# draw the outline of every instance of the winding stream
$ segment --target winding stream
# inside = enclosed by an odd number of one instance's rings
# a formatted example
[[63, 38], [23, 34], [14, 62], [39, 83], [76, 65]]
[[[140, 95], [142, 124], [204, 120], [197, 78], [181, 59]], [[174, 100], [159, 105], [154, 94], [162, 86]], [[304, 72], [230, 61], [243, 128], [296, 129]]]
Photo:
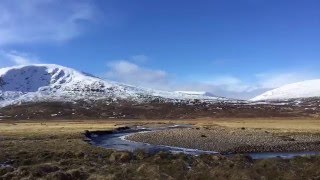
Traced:
[[[210, 151], [206, 151], [202, 150], [185, 148], [160, 145], [153, 145], [145, 143], [132, 141], [126, 139], [127, 136], [138, 133], [145, 133], [153, 131], [159, 131], [169, 129], [187, 128], [191, 128], [191, 125], [175, 125], [170, 127], [148, 128], [138, 127], [131, 129], [119, 130], [112, 133], [101, 133], [97, 134], [93, 133], [90, 136], [91, 144], [109, 149], [113, 149], [121, 151], [128, 151], [132, 152], [138, 150], [142, 150], [148, 153], [153, 154], [162, 151], [168, 151], [174, 153], [183, 153], [191, 155], [210, 154], [219, 154], [218, 152]], [[320, 152], [310, 152], [307, 151], [303, 152], [272, 152], [252, 153], [248, 153], [249, 156], [254, 159], [280, 158], [288, 159], [293, 158], [299, 156], [307, 156], [320, 155]]]

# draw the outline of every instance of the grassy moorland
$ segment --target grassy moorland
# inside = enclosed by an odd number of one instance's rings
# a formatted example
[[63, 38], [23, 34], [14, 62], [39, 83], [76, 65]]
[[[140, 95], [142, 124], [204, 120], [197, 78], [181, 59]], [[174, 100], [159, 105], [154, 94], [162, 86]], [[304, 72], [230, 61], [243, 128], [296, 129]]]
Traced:
[[[0, 123], [0, 179], [92, 179], [320, 179], [320, 157], [311, 157], [297, 158], [289, 160], [276, 159], [260, 160], [253, 160], [248, 157], [240, 155], [232, 157], [228, 157], [217, 155], [204, 155], [197, 157], [188, 156], [181, 154], [174, 155], [167, 153], [159, 153], [155, 155], [149, 155], [141, 151], [132, 153], [126, 152], [118, 152], [97, 147], [92, 146], [85, 142], [83, 132], [86, 130], [110, 130], [120, 126], [137, 124], [142, 125], [150, 125], [170, 123], [192, 123], [199, 127], [207, 127], [222, 126], [230, 128], [259, 128], [285, 132], [302, 131], [305, 133], [313, 133], [318, 130], [314, 127], [319, 127], [319, 122], [312, 120], [304, 120], [299, 124], [300, 120], [296, 119], [285, 129], [285, 124], [290, 122], [271, 120], [264, 120], [259, 127], [253, 120], [244, 120], [240, 121], [231, 119], [231, 121], [202, 119], [203, 120], [179, 121], [87, 121], [57, 121], [43, 122], [39, 121], [35, 122], [17, 122], [9, 121]], [[298, 123], [296, 126], [291, 125], [293, 122]]]
[[290, 132], [319, 132], [320, 130], [320, 119], [306, 118], [255, 118], [239, 119], [233, 118], [235, 119], [228, 118], [230, 119], [214, 119], [216, 120], [204, 119], [198, 123], [201, 125], [217, 125], [224, 126], [232, 128], [240, 128], [244, 127], [246, 128], [267, 129], [271, 129], [281, 131]]

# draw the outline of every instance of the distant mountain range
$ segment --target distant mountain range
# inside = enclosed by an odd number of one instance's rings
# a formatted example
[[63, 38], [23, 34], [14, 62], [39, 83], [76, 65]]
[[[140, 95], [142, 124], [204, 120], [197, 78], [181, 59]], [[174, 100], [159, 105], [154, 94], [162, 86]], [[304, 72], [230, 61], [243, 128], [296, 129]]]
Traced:
[[182, 101], [187, 100], [198, 100], [214, 102], [221, 101], [232, 101], [226, 98], [218, 97], [206, 92], [198, 92], [178, 91], [174, 92], [162, 91], [132, 86], [110, 81], [107, 81], [79, 71], [58, 65], [50, 64], [35, 64], [37, 65], [22, 66], [18, 66], [0, 69], [0, 108], [9, 105], [31, 102], [72, 102], [80, 100], [86, 100], [90, 101], [106, 99], [114, 101], [121, 100], [125, 100], [137, 102], [142, 102], [151, 101], [155, 99], [160, 99], [166, 102]]
[[[236, 100], [220, 97], [208, 92], [194, 91], [180, 91], [170, 92], [132, 86], [102, 79], [76, 70], [58, 65], [50, 64], [35, 64], [37, 65], [17, 66], [0, 69], [0, 107], [17, 104], [32, 102], [64, 102], [91, 101], [102, 100], [115, 102], [120, 100], [144, 103], [156, 100], [160, 100], [164, 102], [199, 101], [214, 103], [219, 102], [236, 102]], [[286, 85], [264, 93], [250, 100], [252, 101], [269, 101], [290, 99], [316, 97], [320, 96], [320, 80], [310, 80]]]

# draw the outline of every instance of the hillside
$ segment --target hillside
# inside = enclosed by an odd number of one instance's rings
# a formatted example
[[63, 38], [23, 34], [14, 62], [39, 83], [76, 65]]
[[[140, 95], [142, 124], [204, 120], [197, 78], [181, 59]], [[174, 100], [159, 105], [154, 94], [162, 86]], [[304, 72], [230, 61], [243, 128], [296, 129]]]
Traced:
[[252, 100], [252, 101], [273, 100], [280, 100], [293, 99], [302, 98], [319, 97], [320, 95], [320, 79], [314, 79], [316, 80], [311, 80], [294, 83], [286, 85], [280, 87], [266, 92], [250, 100]]

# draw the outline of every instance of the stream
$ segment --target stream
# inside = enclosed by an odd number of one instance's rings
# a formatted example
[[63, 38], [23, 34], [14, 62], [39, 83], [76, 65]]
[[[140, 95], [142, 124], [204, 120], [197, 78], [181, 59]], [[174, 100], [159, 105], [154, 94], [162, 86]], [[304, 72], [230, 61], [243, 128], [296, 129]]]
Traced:
[[[103, 133], [104, 132], [90, 134], [89, 138], [91, 144], [97, 146], [109, 149], [113, 149], [121, 151], [128, 151], [133, 152], [137, 150], [142, 150], [148, 153], [153, 154], [157, 153], [161, 151], [166, 152], [179, 153], [183, 153], [191, 155], [210, 154], [219, 154], [219, 152], [199, 150], [200, 149], [193, 149], [178, 147], [159, 145], [155, 145], [127, 140], [126, 137], [137, 133], [145, 133], [155, 131], [160, 131], [168, 129], [189, 128], [193, 125], [173, 125], [175, 126], [152, 128], [137, 127], [135, 128], [117, 130], [113, 132]], [[258, 159], [279, 158], [288, 159], [293, 158], [299, 156], [307, 156], [320, 155], [320, 152], [313, 152], [306, 151], [302, 152], [269, 152], [249, 153], [245, 154], [254, 159]], [[227, 156], [231, 156], [235, 154], [231, 154]]]

